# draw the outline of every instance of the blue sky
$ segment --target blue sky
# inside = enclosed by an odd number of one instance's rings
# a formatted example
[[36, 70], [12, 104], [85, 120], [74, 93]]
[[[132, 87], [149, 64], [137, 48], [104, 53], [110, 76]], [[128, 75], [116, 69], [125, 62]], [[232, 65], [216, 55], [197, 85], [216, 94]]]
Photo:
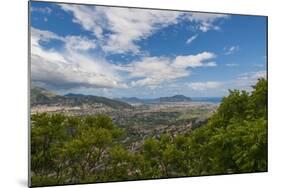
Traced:
[[148, 98], [181, 94], [192, 97], [199, 97], [224, 96], [228, 94], [228, 89], [244, 89], [250, 91], [251, 86], [261, 77], [265, 77], [266, 73], [266, 17], [202, 13], [190, 12], [108, 7], [50, 3], [44, 2], [31, 2], [31, 76], [32, 84], [46, 88], [61, 94], [70, 92], [104, 96], [112, 98], [119, 97], [134, 97]]

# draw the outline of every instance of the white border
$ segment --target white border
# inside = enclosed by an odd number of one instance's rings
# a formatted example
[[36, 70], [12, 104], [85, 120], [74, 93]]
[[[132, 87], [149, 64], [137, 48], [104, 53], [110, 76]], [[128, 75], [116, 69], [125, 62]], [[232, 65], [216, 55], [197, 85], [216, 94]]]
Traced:
[[[244, 187], [280, 187], [280, 178], [281, 144], [280, 103], [281, 97], [279, 80], [281, 80], [280, 74], [281, 68], [280, 56], [281, 52], [280, 43], [281, 28], [280, 20], [281, 16], [280, 6], [277, 0], [179, 0], [78, 0], [63, 0], [64, 2], [89, 3], [108, 5], [130, 6], [137, 7], [170, 9], [233, 13], [267, 15], [269, 16], [269, 65], [268, 69], [269, 79], [269, 172], [265, 173], [238, 175], [216, 176], [159, 180], [140, 181], [113, 183], [81, 185], [76, 187], [95, 187], [102, 188], [113, 187], [118, 188], [135, 187], [133, 188], [154, 187], [214, 187], [218, 188], [223, 187], [233, 188]], [[0, 60], [1, 65], [0, 72], [1, 80], [0, 101], [1, 118], [0, 125], [0, 146], [1, 150], [0, 159], [0, 187], [27, 187], [27, 102], [27, 72], [28, 68], [27, 63], [27, 0], [9, 0], [1, 2], [0, 20], [1, 26], [0, 43], [1, 47]]]

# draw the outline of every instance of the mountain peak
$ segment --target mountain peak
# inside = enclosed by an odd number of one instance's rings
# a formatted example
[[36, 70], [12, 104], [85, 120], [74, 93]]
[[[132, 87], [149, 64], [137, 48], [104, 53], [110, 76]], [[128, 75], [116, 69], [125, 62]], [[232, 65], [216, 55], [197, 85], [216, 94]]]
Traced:
[[55, 105], [59, 104], [69, 106], [79, 106], [84, 104], [88, 104], [90, 105], [98, 103], [115, 109], [126, 108], [133, 108], [133, 107], [125, 102], [115, 100], [104, 97], [89, 95], [88, 95], [69, 93], [65, 95], [57, 95], [52, 93], [45, 89], [37, 87], [33, 87], [31, 90], [31, 105]]
[[86, 95], [82, 94], [78, 94], [72, 93], [67, 93], [69, 94], [65, 94], [64, 96], [69, 97], [82, 97]]
[[191, 98], [187, 97], [183, 95], [173, 95], [175, 96], [167, 97], [160, 97], [159, 100], [161, 102], [184, 102], [191, 101]]

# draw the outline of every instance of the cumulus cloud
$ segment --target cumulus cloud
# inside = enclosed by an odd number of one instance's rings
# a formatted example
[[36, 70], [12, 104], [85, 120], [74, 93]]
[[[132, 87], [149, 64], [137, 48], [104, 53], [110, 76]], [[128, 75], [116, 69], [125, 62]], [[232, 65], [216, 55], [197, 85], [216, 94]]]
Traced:
[[96, 44], [94, 40], [91, 40], [85, 37], [77, 36], [67, 36], [64, 41], [66, 42], [66, 48], [69, 50], [87, 50], [96, 48]]
[[180, 13], [176, 12], [166, 11], [146, 10], [126, 9], [116, 8], [112, 8], [108, 9], [103, 7], [102, 9], [106, 16], [108, 20], [108, 25], [112, 32], [103, 48], [105, 51], [122, 53], [130, 51], [138, 53], [140, 49], [135, 43], [146, 38], [159, 29], [178, 22], [177, 19]]
[[[173, 11], [153, 10], [95, 6], [60, 4], [61, 9], [73, 15], [73, 22], [79, 24], [83, 29], [92, 33], [91, 39], [84, 36], [60, 36], [52, 32], [31, 28], [31, 61], [32, 79], [33, 81], [66, 88], [74, 88], [79, 86], [99, 88], [122, 88], [142, 86], [154, 87], [164, 82], [170, 82], [180, 78], [190, 76], [192, 68], [203, 67], [212, 67], [216, 66], [216, 62], [210, 61], [217, 56], [210, 52], [204, 52], [193, 55], [181, 55], [174, 57], [150, 57], [148, 54], [136, 61], [121, 65], [109, 63], [102, 57], [98, 58], [93, 55], [90, 49], [102, 49], [105, 53], [122, 54], [126, 54], [131, 53], [140, 55], [142, 52], [138, 42], [147, 38], [163, 28], [183, 21], [195, 24], [199, 30], [206, 32], [209, 30], [220, 30], [215, 21], [222, 19], [229, 17], [221, 14], [190, 13]], [[56, 39], [63, 43], [62, 49], [47, 49], [42, 46], [42, 42], [51, 42]], [[194, 35], [185, 42], [190, 43], [196, 39], [199, 35]]]
[[[102, 73], [97, 73], [97, 71], [85, 71], [84, 66], [80, 67], [79, 65], [75, 64], [67, 64], [59, 62], [51, 62], [46, 60], [39, 57], [32, 57], [32, 61], [38, 63], [32, 63], [32, 71], [31, 73], [32, 77], [32, 81], [37, 82], [41, 82], [51, 87], [61, 88], [65, 88], [65, 89], [69, 88], [80, 87], [94, 87], [105, 88], [120, 87], [111, 75]], [[100, 70], [102, 68], [97, 66]]]
[[40, 42], [48, 42], [51, 40], [58, 40], [63, 41], [64, 39], [64, 38], [59, 36], [52, 32], [48, 31], [39, 30], [34, 28], [31, 28], [31, 56], [34, 57], [36, 56], [51, 62], [59, 62], [66, 63], [66, 61], [64, 57], [59, 53], [54, 50], [50, 49], [51, 50], [45, 50], [45, 49], [41, 47]]
[[[118, 53], [124, 53], [128, 52], [139, 53], [139, 48], [136, 44], [137, 41], [144, 39], [151, 35], [154, 31], [160, 28], [173, 24], [177, 23], [177, 19], [180, 13], [172, 11], [141, 10], [140, 9], [122, 8], [100, 7], [77, 5], [70, 5], [62, 4], [61, 6], [63, 10], [67, 11], [72, 13], [74, 17], [74, 22], [78, 23], [86, 30], [93, 32], [100, 41], [102, 47], [104, 51]], [[111, 31], [105, 37], [105, 30]]]
[[178, 56], [174, 58], [160, 57], [144, 57], [139, 61], [131, 63], [125, 66], [120, 66], [114, 67], [121, 71], [127, 72], [130, 78], [135, 79], [131, 83], [132, 86], [154, 86], [160, 84], [164, 82], [169, 82], [179, 78], [190, 76], [191, 68], [216, 66], [216, 62], [207, 62], [212, 59], [215, 58], [215, 54], [208, 52], [204, 52], [194, 55]]
[[198, 36], [199, 35], [195, 35], [191, 36], [190, 38], [188, 38], [186, 42], [187, 44], [191, 44]]
[[225, 52], [225, 55], [230, 55], [238, 51], [239, 51], [239, 46], [232, 46], [228, 48], [224, 48]]
[[104, 28], [107, 26], [106, 23], [105, 15], [97, 9], [95, 9], [95, 7], [90, 6], [78, 5], [60, 4], [61, 8], [66, 11], [72, 13], [74, 18], [73, 17], [73, 22], [79, 24], [86, 30], [92, 31], [95, 35], [96, 37], [100, 38], [102, 37], [103, 29]]
[[197, 90], [201, 91], [206, 90], [215, 89], [219, 88], [223, 86], [223, 83], [221, 82], [212, 81], [209, 81], [205, 82], [193, 82], [188, 84], [189, 87], [194, 90]]
[[[216, 55], [210, 52], [204, 52], [193, 55], [187, 55], [177, 56], [173, 58], [165, 57], [153, 57], [147, 56], [143, 57], [138, 61], [134, 61], [127, 64], [113, 64], [109, 63], [104, 59], [93, 56], [87, 50], [96, 48], [96, 41], [80, 36], [69, 36], [61, 37], [49, 31], [45, 31], [32, 28], [31, 31], [31, 67], [32, 81], [39, 82], [55, 87], [67, 89], [84, 86], [84, 87], [101, 88], [124, 88], [140, 86], [145, 86], [154, 87], [164, 82], [170, 82], [180, 78], [189, 76], [192, 68], [201, 67], [211, 67], [216, 66], [216, 62], [210, 61], [216, 57]], [[43, 41], [50, 42], [53, 40], [60, 40], [63, 44], [63, 50], [47, 49], [42, 47], [40, 43]], [[86, 53], [81, 53], [85, 51]]]
[[96, 44], [94, 40], [91, 40], [86, 37], [82, 36], [70, 36], [62, 37], [52, 32], [44, 30], [40, 30], [35, 28], [31, 28], [31, 35], [32, 33], [31, 39], [31, 43], [37, 47], [39, 47], [39, 42], [50, 42], [50, 40], [57, 40], [61, 41], [65, 43], [65, 47], [69, 50], [85, 50], [94, 49], [96, 46]]
[[213, 53], [209, 52], [203, 52], [196, 55], [180, 56], [178, 56], [174, 59], [173, 66], [180, 68], [186, 68], [190, 67], [192, 68], [206, 66], [216, 66], [216, 64], [215, 62], [211, 62], [203, 63], [206, 61], [214, 58], [217, 56]]
[[[81, 25], [84, 29], [93, 33], [98, 38], [101, 48], [106, 52], [118, 54], [127, 52], [138, 53], [140, 52], [140, 48], [136, 43], [152, 35], [160, 29], [170, 25], [179, 23], [181, 21], [193, 22], [193, 23], [197, 24], [198, 29], [204, 32], [212, 29], [219, 30], [220, 28], [214, 23], [219, 19], [224, 19], [228, 17], [227, 15], [219, 14], [195, 13], [190, 13], [174, 11], [154, 10], [149, 10], [128, 8], [108, 7], [94, 6], [74, 5], [60, 4], [61, 8], [66, 11], [71, 13], [74, 17], [73, 21]], [[193, 40], [198, 36], [194, 36]], [[193, 42], [191, 38], [189, 42]]]
[[189, 75], [189, 71], [179, 68], [173, 66], [173, 64], [170, 59], [164, 58], [151, 57], [147, 57], [147, 58], [142, 59], [142, 61], [136, 62], [130, 65], [131, 67], [130, 73], [129, 76], [135, 78], [140, 78], [137, 80], [132, 82], [132, 86], [150, 86], [157, 85], [165, 81], [168, 81], [176, 79], [181, 77], [185, 77]]
[[[78, 36], [71, 36], [61, 37], [51, 32], [34, 29], [31, 30], [31, 79], [35, 82], [40, 82], [51, 86], [63, 88], [71, 88], [80, 86], [89, 87], [112, 88], [122, 88], [127, 87], [126, 84], [122, 83], [120, 76], [112, 69], [110, 64], [105, 61], [86, 54], [81, 53], [77, 50], [85, 50], [90, 48], [92, 44], [88, 40], [84, 38], [80, 41]], [[51, 49], [44, 49], [40, 44], [41, 41], [49, 41], [55, 39], [65, 42], [65, 47], [63, 51], [58, 51]]]

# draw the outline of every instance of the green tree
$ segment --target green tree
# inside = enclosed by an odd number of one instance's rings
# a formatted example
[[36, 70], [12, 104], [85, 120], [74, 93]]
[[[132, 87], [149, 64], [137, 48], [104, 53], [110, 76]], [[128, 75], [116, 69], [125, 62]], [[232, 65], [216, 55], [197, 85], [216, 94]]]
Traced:
[[235, 90], [229, 91], [229, 95], [223, 99], [217, 110], [208, 120], [206, 124], [194, 129], [190, 134], [179, 135], [163, 134], [158, 137], [149, 137], [135, 150], [130, 150], [131, 145], [122, 143], [125, 139], [123, 130], [115, 126], [110, 117], [105, 115], [87, 116], [68, 116], [61, 114], [32, 114], [31, 119], [31, 154], [32, 186], [72, 183], [111, 181], [184, 176], [192, 176], [218, 174], [265, 171], [267, 170], [267, 80], [260, 79], [251, 92]]

